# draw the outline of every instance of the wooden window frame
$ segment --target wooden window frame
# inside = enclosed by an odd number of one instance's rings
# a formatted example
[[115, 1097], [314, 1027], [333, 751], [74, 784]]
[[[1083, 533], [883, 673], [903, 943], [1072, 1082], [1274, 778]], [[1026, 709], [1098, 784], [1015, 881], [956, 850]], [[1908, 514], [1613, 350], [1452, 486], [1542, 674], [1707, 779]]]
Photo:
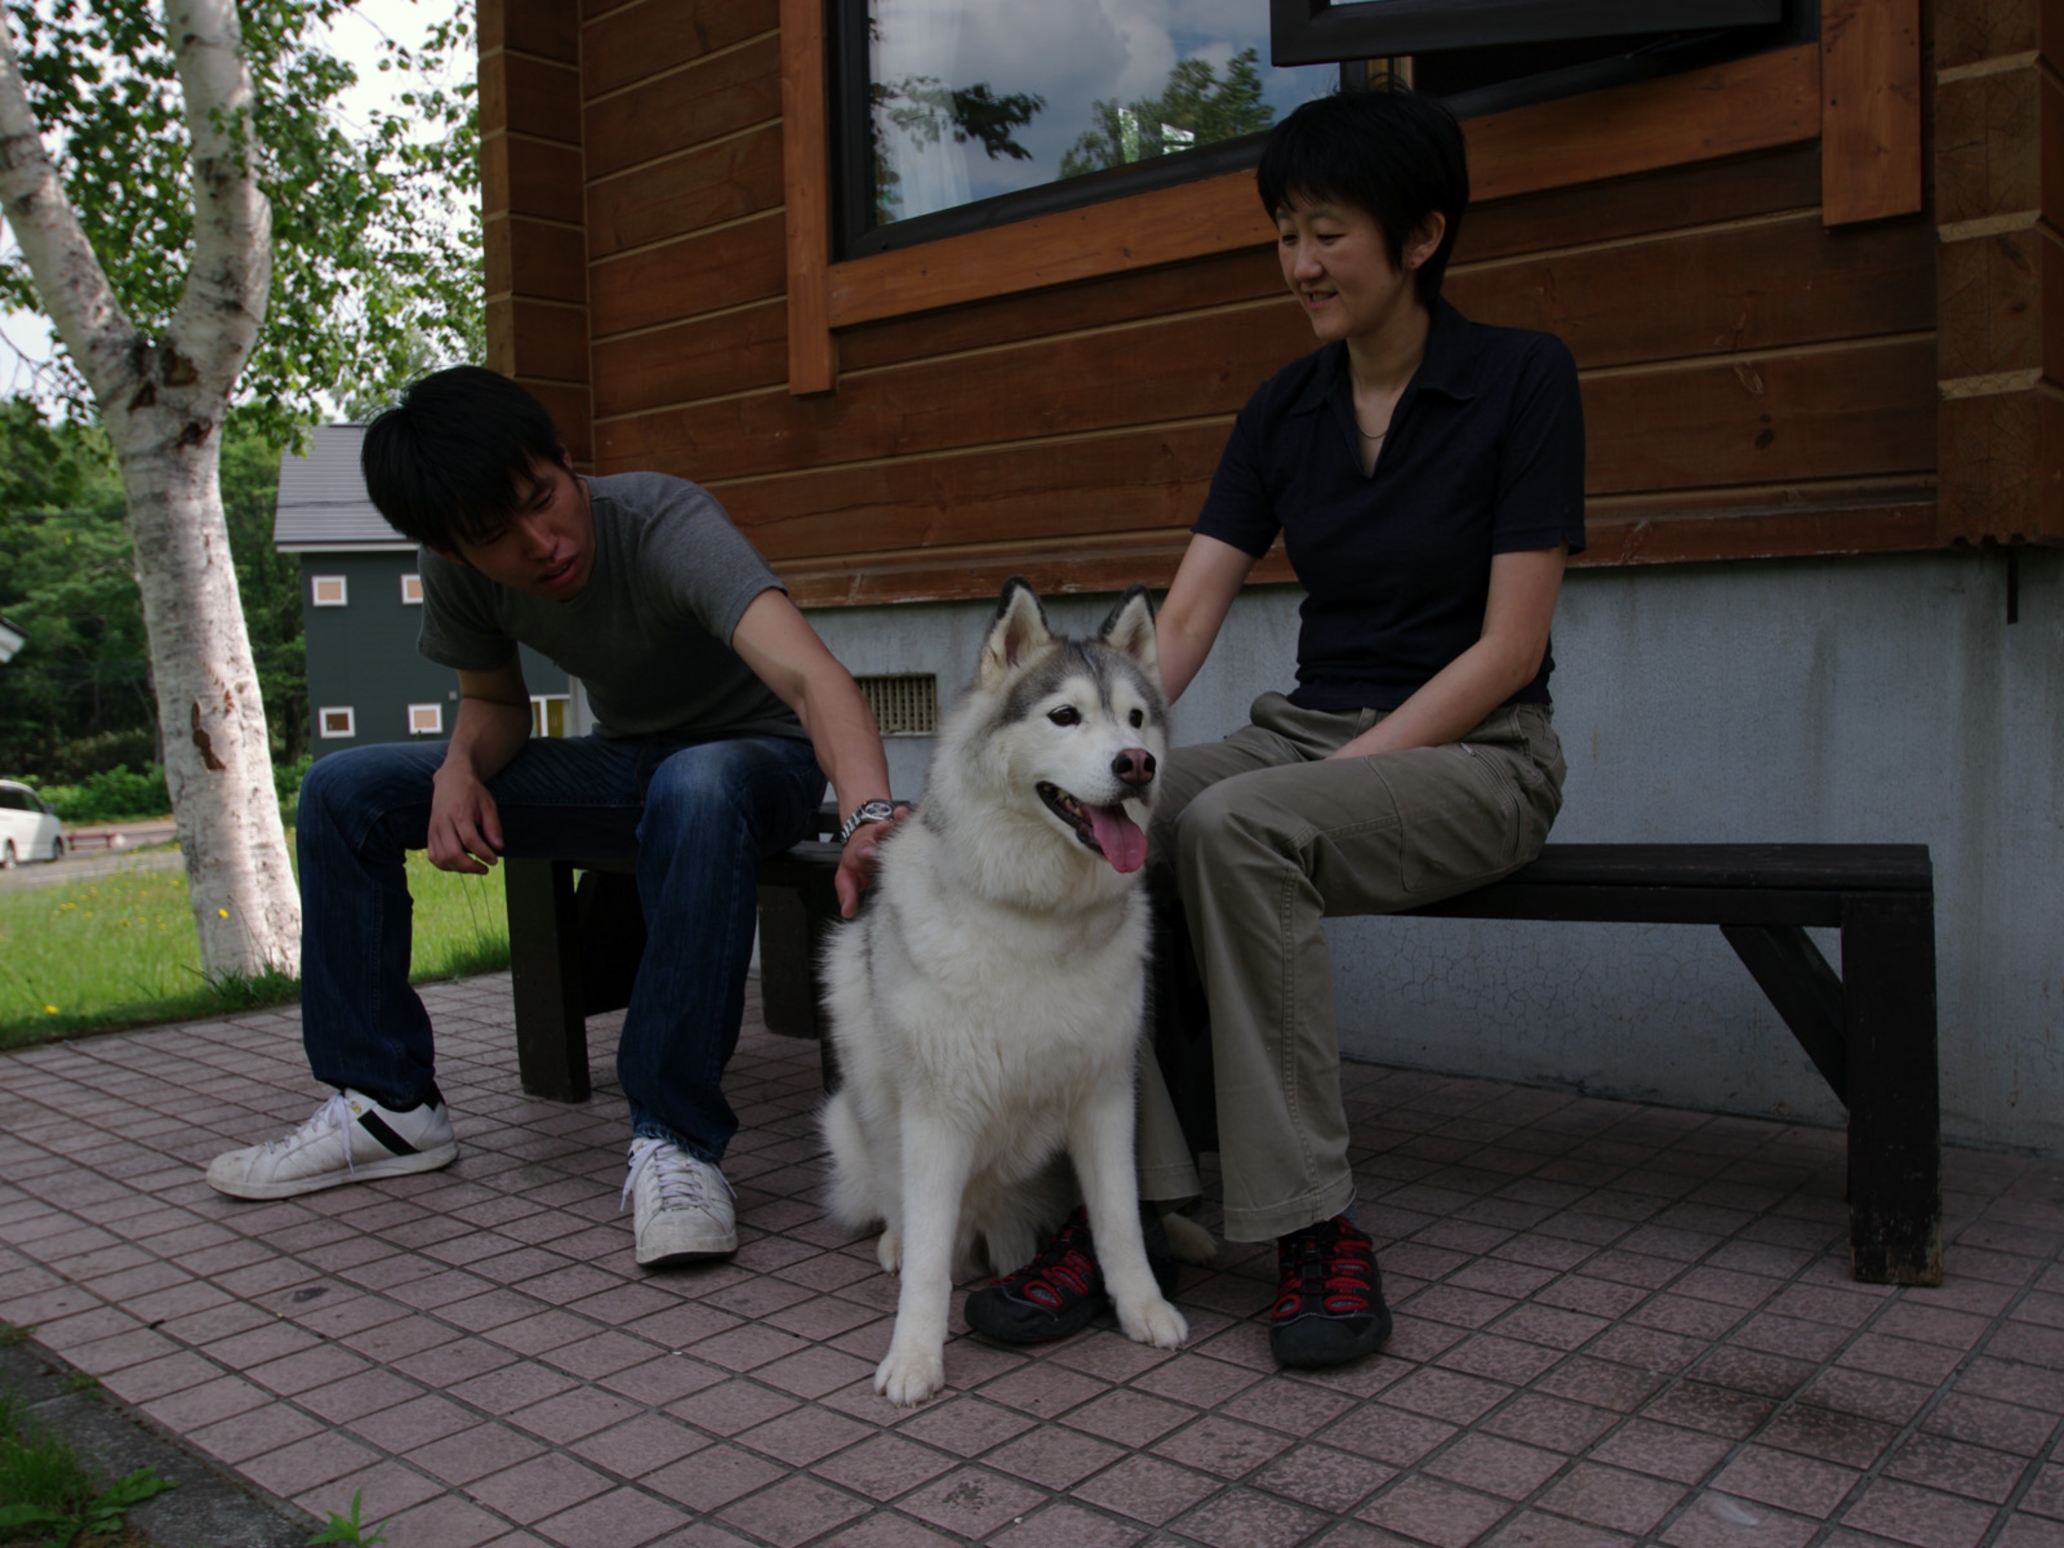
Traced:
[[[1919, 0], [1822, 0], [1821, 42], [1750, 55], [1707, 68], [1470, 119], [1466, 125], [1475, 201], [1479, 203], [1821, 139], [1825, 217], [1830, 226], [1916, 213], [1921, 207]], [[838, 329], [1267, 244], [1275, 233], [1255, 201], [1251, 172], [1231, 173], [853, 259], [833, 263], [825, 0], [780, 0], [786, 230], [789, 392], [798, 397], [836, 392]]]
[[1669, 0], [1667, 16], [1660, 16], [1656, 0], [1411, 0], [1382, 0], [1381, 5], [1358, 0], [1270, 0], [1273, 63], [1284, 66], [1423, 53], [1449, 49], [1721, 27], [1767, 25], [1781, 20], [1782, 0]]

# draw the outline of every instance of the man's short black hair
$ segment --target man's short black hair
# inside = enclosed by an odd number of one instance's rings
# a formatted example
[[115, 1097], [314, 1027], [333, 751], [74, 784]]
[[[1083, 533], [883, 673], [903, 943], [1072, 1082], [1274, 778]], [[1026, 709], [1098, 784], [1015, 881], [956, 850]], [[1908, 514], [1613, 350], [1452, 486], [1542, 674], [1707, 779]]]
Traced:
[[1415, 273], [1415, 295], [1428, 308], [1440, 295], [1443, 277], [1470, 196], [1464, 137], [1452, 113], [1438, 101], [1393, 84], [1366, 90], [1344, 90], [1302, 104], [1269, 133], [1257, 171], [1257, 187], [1272, 220], [1292, 203], [1340, 202], [1368, 213], [1382, 230], [1392, 265], [1402, 268], [1405, 242], [1434, 211], [1445, 216], [1446, 230], [1435, 252]]
[[456, 366], [421, 377], [405, 390], [398, 404], [375, 417], [367, 427], [360, 458], [368, 496], [390, 524], [409, 538], [443, 552], [455, 552], [460, 541], [481, 545], [501, 533], [530, 489], [536, 462], [565, 463], [563, 444], [548, 410], [525, 389], [498, 373], [476, 366]]

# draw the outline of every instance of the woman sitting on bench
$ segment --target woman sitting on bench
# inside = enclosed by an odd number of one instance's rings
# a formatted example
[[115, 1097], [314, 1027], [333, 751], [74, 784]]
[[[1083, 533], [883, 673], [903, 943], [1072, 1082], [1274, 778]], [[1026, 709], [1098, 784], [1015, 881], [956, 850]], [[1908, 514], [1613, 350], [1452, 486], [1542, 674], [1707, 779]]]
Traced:
[[[1567, 555], [1583, 549], [1583, 428], [1574, 360], [1551, 335], [1472, 324], [1439, 296], [1469, 192], [1462, 134], [1445, 107], [1404, 90], [1345, 92], [1303, 105], [1269, 135], [1257, 173], [1260, 195], [1278, 228], [1281, 271], [1323, 345], [1261, 385], [1240, 414], [1158, 621], [1159, 654], [1171, 701], [1192, 682], [1246, 576], [1279, 534], [1305, 592], [1295, 692], [1263, 694], [1231, 737], [1170, 754], [1150, 834], [1149, 879], [1180, 898], [1210, 1008], [1228, 1238], [1277, 1242], [1281, 1276], [1270, 1339], [1280, 1365], [1329, 1366], [1375, 1351], [1392, 1328], [1369, 1237], [1355, 1226], [1324, 916], [1396, 912], [1460, 894], [1514, 871], [1538, 854], [1559, 807], [1564, 767], [1549, 708], [1549, 629]], [[1053, 1271], [1093, 1247], [1080, 1214], [1033, 1263], [969, 1297], [966, 1315], [977, 1332], [1012, 1343], [1057, 1337], [1082, 1327], [1102, 1304], [1097, 1276]], [[1193, 1198], [1200, 1183], [1152, 1057], [1142, 1060], [1140, 1184], [1149, 1199]]]

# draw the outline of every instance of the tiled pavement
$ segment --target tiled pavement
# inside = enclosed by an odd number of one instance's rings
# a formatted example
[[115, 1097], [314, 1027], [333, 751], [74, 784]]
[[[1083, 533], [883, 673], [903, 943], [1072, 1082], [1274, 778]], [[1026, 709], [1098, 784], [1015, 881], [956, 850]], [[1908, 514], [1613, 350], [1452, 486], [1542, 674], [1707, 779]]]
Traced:
[[[430, 991], [463, 1156], [453, 1170], [267, 1205], [226, 1201], [200, 1181], [208, 1156], [298, 1123], [315, 1105], [290, 1012], [107, 1037], [0, 1058], [0, 1314], [267, 1491], [322, 1515], [361, 1490], [395, 1548], [769, 1544], [882, 1548], [966, 1541], [1093, 1548], [1147, 1541], [1261, 1548], [1302, 1543], [1594, 1548], [1640, 1540], [1692, 1547], [2064, 1548], [2064, 1163], [1954, 1150], [1948, 1159], [1949, 1279], [1938, 1291], [1856, 1286], [1846, 1276], [1839, 1135], [1359, 1065], [1349, 1069], [1366, 1224], [1378, 1234], [1399, 1328], [1384, 1356], [1327, 1376], [1276, 1374], [1259, 1319], [1272, 1293], [1272, 1263], [1238, 1247], [1185, 1280], [1191, 1347], [1154, 1353], [1104, 1328], [1033, 1355], [952, 1342], [947, 1395], [912, 1413], [892, 1411], [870, 1389], [894, 1294], [870, 1252], [820, 1215], [815, 1050], [748, 1027], [729, 1084], [745, 1126], [729, 1157], [745, 1242], [734, 1263], [660, 1275], [637, 1272], [617, 1200], [626, 1122], [613, 1084], [582, 1107], [528, 1101], [518, 1094], [506, 977]], [[608, 1069], [613, 1017], [592, 1030], [597, 1075]]]

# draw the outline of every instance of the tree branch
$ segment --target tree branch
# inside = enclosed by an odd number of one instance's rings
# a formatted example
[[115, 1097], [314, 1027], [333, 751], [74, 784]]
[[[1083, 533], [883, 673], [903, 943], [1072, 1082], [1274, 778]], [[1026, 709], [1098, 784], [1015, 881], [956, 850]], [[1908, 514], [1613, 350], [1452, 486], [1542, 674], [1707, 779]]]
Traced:
[[254, 93], [243, 55], [239, 21], [234, 0], [169, 0], [167, 30], [181, 84], [192, 148], [192, 182], [195, 205], [195, 255], [166, 342], [196, 370], [203, 385], [227, 397], [252, 349], [264, 317], [271, 277], [271, 213], [255, 177], [256, 138], [250, 120]]
[[58, 333], [104, 410], [124, 404], [137, 376], [135, 328], [119, 302], [79, 222], [41, 138], [41, 128], [30, 105], [5, 17], [0, 15], [0, 205], [34, 277], [38, 291]]

